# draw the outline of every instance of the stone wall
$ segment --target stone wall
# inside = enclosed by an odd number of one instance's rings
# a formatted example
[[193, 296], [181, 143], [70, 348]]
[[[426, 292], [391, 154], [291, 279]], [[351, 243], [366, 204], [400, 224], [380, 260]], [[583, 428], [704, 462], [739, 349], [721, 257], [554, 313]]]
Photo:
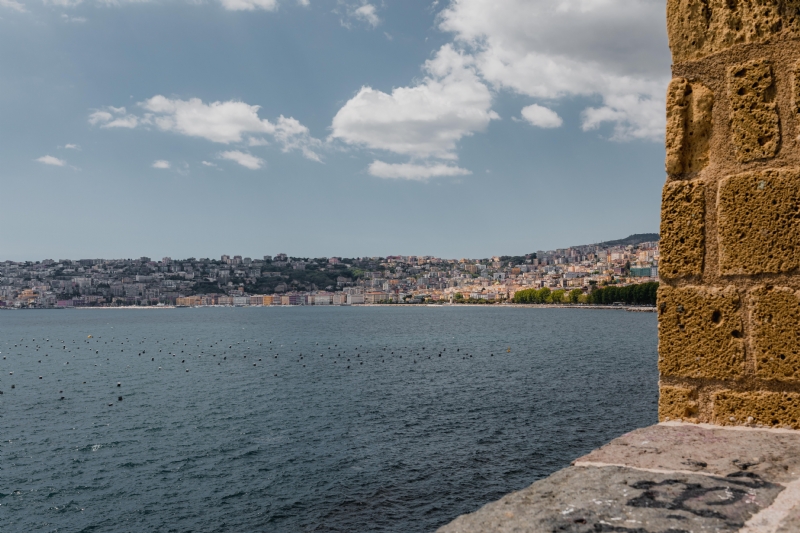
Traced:
[[722, 425], [784, 426], [800, 429], [800, 0], [668, 0], [667, 14], [674, 75], [667, 92], [666, 181], [662, 203], [659, 320], [660, 419], [706, 422]]

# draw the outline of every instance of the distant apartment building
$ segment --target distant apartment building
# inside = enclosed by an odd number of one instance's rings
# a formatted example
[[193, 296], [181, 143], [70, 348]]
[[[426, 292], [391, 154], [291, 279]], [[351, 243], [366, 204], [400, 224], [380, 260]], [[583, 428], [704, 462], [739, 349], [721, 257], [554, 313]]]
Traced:
[[373, 304], [380, 303], [386, 301], [390, 298], [390, 294], [383, 292], [371, 291], [364, 294], [364, 303], [369, 304]]

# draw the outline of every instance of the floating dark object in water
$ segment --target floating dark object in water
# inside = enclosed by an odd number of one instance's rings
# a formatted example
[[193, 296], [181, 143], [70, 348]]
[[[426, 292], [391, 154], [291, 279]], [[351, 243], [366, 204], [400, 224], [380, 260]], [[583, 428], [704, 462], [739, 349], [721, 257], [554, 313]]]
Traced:
[[120, 395], [118, 398], [118, 401], [122, 401], [123, 399], [122, 395], [121, 397]]
[[38, 379], [42, 379], [42, 375], [41, 377], [40, 375]]
[[121, 387], [121, 382], [117, 382], [117, 387]]

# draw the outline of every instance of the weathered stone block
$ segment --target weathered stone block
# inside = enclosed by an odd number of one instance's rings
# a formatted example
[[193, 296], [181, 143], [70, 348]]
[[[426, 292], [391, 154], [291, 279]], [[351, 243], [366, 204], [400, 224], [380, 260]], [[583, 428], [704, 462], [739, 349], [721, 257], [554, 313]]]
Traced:
[[723, 275], [791, 272], [800, 268], [800, 170], [775, 170], [745, 173], [725, 178], [720, 185], [718, 201], [718, 219], [720, 268]]
[[667, 96], [666, 165], [666, 171], [670, 174], [675, 175], [696, 173], [708, 164], [709, 142], [712, 126], [713, 93], [700, 83], [690, 82], [684, 78], [675, 78], [669, 85]]
[[793, 90], [792, 91], [792, 104], [796, 119], [800, 118], [800, 61], [795, 63], [792, 73]]
[[741, 392], [728, 391], [720, 391], [713, 396], [713, 413], [714, 423], [722, 425], [762, 424], [768, 426], [788, 426], [795, 429], [800, 428], [800, 394], [794, 393], [758, 391]]
[[752, 312], [751, 317], [752, 335], [757, 377], [764, 380], [773, 380], [787, 382], [800, 382], [800, 295], [791, 289], [762, 287], [755, 290], [750, 294]]
[[694, 392], [691, 388], [669, 386], [661, 385], [659, 389], [660, 394], [659, 399], [658, 411], [659, 421], [692, 418], [696, 416], [698, 404], [693, 398]]
[[799, 0], [667, 0], [667, 26], [670, 46], [675, 63], [699, 59], [713, 53], [719, 52], [738, 44], [760, 43], [800, 37], [800, 18], [798, 14]]
[[720, 289], [716, 288], [686, 287], [674, 288], [662, 284], [658, 291], [659, 325], [659, 368], [661, 375], [695, 378], [725, 379], [740, 379], [744, 374], [745, 359], [740, 297], [735, 288]]
[[728, 76], [728, 87], [731, 104], [731, 134], [738, 161], [745, 162], [774, 157], [780, 145], [780, 130], [775, 98], [776, 90], [770, 63], [762, 60], [757, 60], [729, 68]]
[[703, 269], [705, 246], [705, 188], [703, 182], [697, 180], [668, 182], [664, 188], [662, 198], [662, 210], [660, 235], [661, 261], [659, 265], [659, 274], [664, 280], [690, 276], [701, 276]]

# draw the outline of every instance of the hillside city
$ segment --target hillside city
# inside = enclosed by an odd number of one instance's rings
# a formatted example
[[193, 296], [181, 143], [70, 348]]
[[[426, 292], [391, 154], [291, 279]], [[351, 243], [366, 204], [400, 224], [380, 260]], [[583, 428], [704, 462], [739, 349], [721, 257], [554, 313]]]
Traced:
[[616, 241], [532, 253], [524, 256], [498, 256], [487, 259], [445, 259], [429, 256], [295, 258], [282, 253], [256, 258], [223, 255], [220, 259], [173, 259], [165, 257], [158, 261], [145, 257], [137, 259], [115, 259], [47, 260], [32, 262], [0, 261], [0, 309], [144, 306], [260, 306], [283, 305], [351, 305], [395, 303], [507, 302], [519, 291], [537, 288], [561, 289], [588, 294], [597, 288], [610, 285], [622, 286], [658, 280], [659, 247], [657, 234], [643, 234]]

